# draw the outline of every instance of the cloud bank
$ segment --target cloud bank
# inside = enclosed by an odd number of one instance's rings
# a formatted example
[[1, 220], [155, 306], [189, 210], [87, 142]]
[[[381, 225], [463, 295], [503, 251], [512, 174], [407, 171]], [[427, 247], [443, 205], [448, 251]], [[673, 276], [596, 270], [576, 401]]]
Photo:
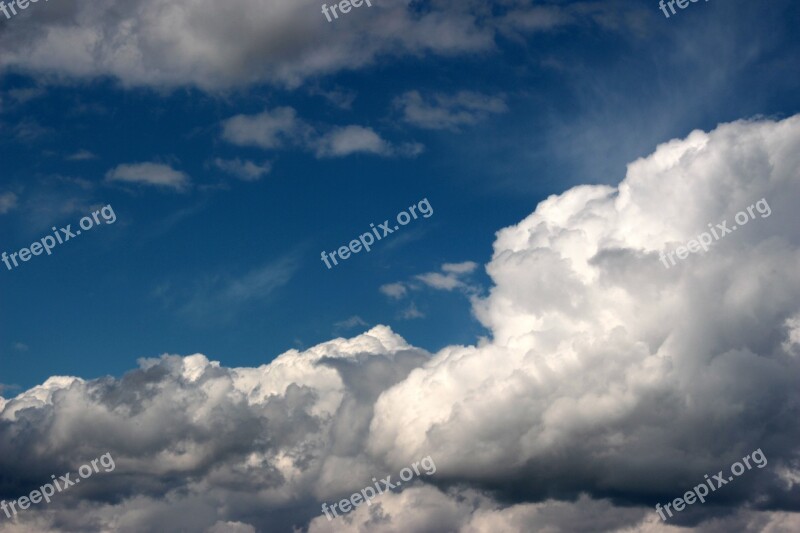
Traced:
[[421, 3], [404, 0], [384, 0], [331, 25], [321, 13], [320, 3], [313, 0], [241, 0], [231, 4], [212, 0], [109, 0], [98, 4], [72, 0], [43, 3], [6, 24], [0, 34], [0, 70], [18, 70], [55, 79], [63, 77], [88, 79], [107, 76], [118, 79], [125, 86], [177, 87], [190, 84], [210, 91], [258, 83], [273, 83], [293, 88], [311, 78], [349, 69], [357, 69], [374, 63], [378, 58], [431, 54], [446, 56], [494, 51], [496, 36], [546, 31], [571, 24], [594, 22], [606, 28], [620, 17], [606, 1], [553, 6], [543, 9], [528, 0], [506, 0], [494, 8], [479, 0], [437, 0]]
[[[147, 359], [121, 379], [57, 377], [0, 404], [0, 498], [13, 499], [97, 455], [111, 451], [118, 468], [19, 516], [18, 526], [0, 516], [0, 531], [114, 530], [269, 531], [459, 531], [463, 533], [529, 531], [686, 531], [797, 531], [800, 506], [800, 388], [800, 237], [796, 204], [800, 194], [800, 115], [781, 121], [739, 121], [662, 144], [649, 156], [633, 162], [620, 186], [579, 186], [543, 201], [527, 219], [498, 232], [487, 271], [494, 283], [487, 297], [472, 297], [474, 313], [492, 334], [475, 346], [450, 346], [433, 355], [410, 345], [384, 325], [351, 339], [335, 339], [302, 352], [291, 350], [259, 368], [228, 368], [200, 354]], [[320, 503], [335, 501], [427, 455], [436, 461], [437, 473], [331, 523], [320, 513]], [[769, 466], [749, 473], [664, 525], [654, 511], [654, 503], [669, 501], [758, 447], [769, 460]], [[764, 197], [773, 213], [666, 270], [658, 256]], [[468, 263], [446, 266], [451, 274], [474, 270]]]

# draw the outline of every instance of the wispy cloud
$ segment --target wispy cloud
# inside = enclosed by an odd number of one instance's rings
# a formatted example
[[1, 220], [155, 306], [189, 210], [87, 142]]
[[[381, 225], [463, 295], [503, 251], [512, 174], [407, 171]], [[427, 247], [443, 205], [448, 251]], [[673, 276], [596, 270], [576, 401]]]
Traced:
[[16, 208], [17, 204], [18, 198], [16, 194], [12, 192], [9, 192], [0, 194], [0, 214], [5, 214]]
[[256, 181], [271, 171], [271, 166], [269, 162], [265, 162], [260, 165], [248, 160], [242, 160], [238, 158], [230, 160], [225, 160], [220, 158], [216, 158], [213, 163], [217, 168], [244, 181]]
[[161, 284], [153, 291], [153, 296], [162, 301], [167, 308], [175, 308], [180, 315], [201, 322], [212, 320], [225, 322], [233, 319], [246, 305], [256, 302], [262, 302], [268, 300], [276, 290], [288, 284], [299, 268], [301, 255], [298, 248], [276, 259], [239, 275], [221, 274], [206, 275], [188, 284], [177, 281], [168, 281]]
[[338, 322], [334, 323], [334, 330], [339, 331], [351, 330], [358, 327], [367, 327], [370, 325], [360, 317], [356, 315], [348, 318], [348, 319]]
[[66, 157], [66, 160], [71, 161], [80, 161], [96, 159], [98, 157], [89, 150], [82, 149]]
[[393, 103], [394, 107], [402, 112], [404, 122], [426, 129], [458, 131], [462, 126], [473, 125], [493, 114], [506, 112], [508, 108], [502, 96], [490, 96], [468, 91], [462, 91], [454, 95], [435, 94], [426, 101], [418, 91], [409, 91], [395, 99]]
[[317, 158], [334, 158], [357, 154], [369, 154], [387, 157], [414, 157], [424, 152], [424, 146], [414, 142], [396, 144], [389, 142], [373, 129], [369, 127], [358, 125], [314, 127], [299, 117], [292, 107], [281, 107], [253, 115], [237, 115], [222, 122], [222, 138], [231, 144], [254, 147], [270, 150], [296, 148], [313, 152]]

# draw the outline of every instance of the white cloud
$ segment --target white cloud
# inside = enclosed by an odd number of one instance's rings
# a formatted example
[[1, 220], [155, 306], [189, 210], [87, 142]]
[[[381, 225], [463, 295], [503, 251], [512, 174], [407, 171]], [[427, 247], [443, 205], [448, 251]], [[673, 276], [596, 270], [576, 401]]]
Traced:
[[243, 146], [254, 146], [267, 149], [273, 149], [297, 142], [302, 139], [309, 129], [308, 125], [298, 118], [295, 110], [290, 107], [280, 107], [271, 111], [267, 110], [255, 115], [238, 115], [223, 121], [223, 138], [229, 142]]
[[470, 261], [459, 263], [446, 263], [442, 265], [442, 270], [448, 273], [460, 275], [461, 274], [468, 274], [473, 272], [477, 267], [477, 263]]
[[118, 182], [132, 184], [148, 185], [175, 190], [181, 192], [187, 190], [190, 184], [190, 178], [183, 172], [172, 169], [169, 165], [154, 163], [137, 163], [135, 164], [122, 164], [108, 171], [106, 175], [106, 179], [111, 182]]
[[[793, 531], [799, 522], [796, 510], [800, 361], [795, 340], [800, 303], [797, 148], [800, 144], [800, 115], [783, 121], [736, 122], [660, 145], [652, 155], [633, 162], [620, 186], [579, 186], [544, 200], [525, 220], [498, 232], [487, 271], [494, 284], [488, 296], [472, 298], [474, 314], [492, 334], [473, 346], [447, 346], [432, 357], [381, 325], [351, 339], [334, 339], [302, 352], [291, 350], [258, 368], [230, 368], [198, 354], [147, 359], [125, 377], [88, 380], [58, 376], [13, 398], [0, 400], [0, 466], [8, 493], [21, 494], [69, 466], [111, 451], [118, 466], [113, 474], [91, 477], [92, 492], [65, 492], [45, 508], [29, 509], [24, 519], [37, 531], [96, 529], [121, 531], [180, 530], [203, 531], [226, 526], [281, 531], [310, 526], [308, 531], [458, 531], [462, 533], [529, 531]], [[703, 506], [693, 506], [680, 527], [661, 524], [652, 506], [672, 499], [760, 447], [769, 461], [767, 468], [750, 470]], [[336, 501], [426, 456], [434, 458], [438, 472], [331, 523], [321, 516], [320, 503]], [[726, 219], [764, 197], [773, 213], [667, 270], [657, 255], [705, 230], [708, 222]], [[238, 284], [231, 297], [271, 285], [254, 275], [255, 284]], [[475, 271], [466, 263], [448, 264], [442, 276]]]
[[469, 91], [462, 91], [453, 95], [438, 94], [433, 96], [430, 102], [426, 102], [418, 91], [410, 91], [394, 99], [393, 105], [402, 111], [404, 121], [421, 128], [438, 130], [443, 129], [458, 131], [461, 126], [473, 125], [493, 114], [502, 113], [508, 110], [503, 97], [499, 96], [491, 96]]
[[[717, 472], [757, 448], [770, 449], [780, 464], [796, 454], [798, 431], [791, 421], [797, 414], [795, 407], [786, 412], [786, 398], [800, 399], [795, 384], [800, 376], [800, 359], [784, 350], [788, 319], [799, 313], [800, 279], [795, 272], [800, 256], [795, 204], [800, 194], [795, 152], [800, 143], [800, 115], [781, 122], [737, 122], [661, 145], [653, 155], [633, 162], [619, 187], [580, 186], [546, 200], [525, 220], [498, 233], [488, 271], [495, 285], [486, 299], [475, 299], [474, 313], [492, 333], [491, 342], [475, 347], [449, 347], [377, 400], [369, 441], [371, 452], [400, 465], [423, 452], [437, 458], [440, 478], [479, 480], [491, 487], [514, 486], [508, 497], [539, 493], [544, 486], [549, 493], [600, 496], [611, 493], [654, 503], [702, 480], [703, 474]], [[705, 230], [709, 221], [725, 219], [762, 198], [769, 199], [772, 217], [738, 230], [710, 250], [666, 271], [657, 255]], [[736, 505], [781, 490], [774, 470], [737, 482]]]
[[18, 198], [16, 194], [12, 192], [5, 193], [0, 193], [0, 214], [5, 214], [17, 207]]
[[221, 170], [238, 178], [245, 181], [256, 181], [265, 175], [269, 173], [271, 169], [271, 165], [267, 162], [260, 165], [248, 160], [242, 160], [238, 158], [231, 160], [225, 160], [217, 157], [214, 161], [214, 165]]
[[407, 287], [403, 283], [397, 282], [383, 285], [379, 288], [380, 292], [392, 298], [399, 299], [403, 298], [407, 293]]
[[341, 157], [356, 153], [369, 153], [377, 155], [387, 155], [392, 152], [389, 144], [385, 141], [372, 129], [360, 126], [352, 125], [344, 127], [337, 128], [323, 136], [317, 141], [316, 152], [317, 157]]
[[446, 263], [442, 265], [441, 270], [445, 273], [437, 272], [431, 272], [415, 276], [415, 278], [427, 286], [434, 289], [439, 290], [451, 291], [455, 289], [462, 289], [468, 293], [474, 294], [478, 292], [478, 288], [469, 285], [462, 279], [473, 272], [477, 267], [477, 263], [470, 261], [459, 263]]

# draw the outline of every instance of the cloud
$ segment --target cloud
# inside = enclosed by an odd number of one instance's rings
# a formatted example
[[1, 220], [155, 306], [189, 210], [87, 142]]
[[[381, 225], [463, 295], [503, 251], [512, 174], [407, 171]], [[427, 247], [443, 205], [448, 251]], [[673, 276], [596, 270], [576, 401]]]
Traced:
[[339, 157], [357, 153], [369, 153], [379, 155], [387, 155], [391, 151], [389, 146], [373, 129], [352, 125], [344, 127], [337, 128], [320, 138], [317, 144], [316, 153], [317, 157]]
[[470, 261], [459, 263], [446, 263], [442, 265], [442, 270], [447, 273], [456, 275], [467, 274], [471, 273], [478, 267], [477, 263]]
[[361, 317], [355, 315], [343, 321], [338, 322], [334, 324], [334, 328], [340, 330], [347, 330], [359, 327], [368, 327], [368, 323], [364, 321]]
[[[9, 26], [0, 37], [0, 70], [23, 70], [28, 73], [75, 79], [116, 78], [125, 86], [175, 87], [190, 84], [211, 91], [266, 82], [294, 88], [308, 79], [342, 71], [362, 68], [386, 57], [421, 56], [425, 54], [444, 56], [493, 52], [496, 36], [508, 29], [510, 20], [522, 19], [528, 12], [540, 10], [524, 1], [505, 2], [501, 9], [491, 10], [483, 1], [439, 0], [422, 6], [394, 1], [374, 4], [367, 16], [348, 16], [346, 33], [341, 31], [341, 24], [328, 23], [314, 0], [274, 0], [266, 8], [261, 0], [241, 0], [221, 11], [218, 1], [176, 0], [166, 3], [159, 0], [110, 0], [99, 7], [69, 0], [40, 7], [26, 23]], [[531, 33], [594, 20], [598, 15], [556, 5], [550, 11], [569, 12], [568, 16], [551, 16], [534, 25], [515, 24], [513, 31]], [[608, 9], [605, 18], [624, 20], [625, 16]], [[504, 15], [514, 10], [510, 19]]]
[[418, 143], [406, 143], [394, 145], [385, 140], [371, 128], [355, 125], [329, 128], [327, 132], [322, 133], [298, 117], [296, 110], [290, 107], [281, 107], [254, 115], [237, 115], [224, 121], [222, 125], [222, 138], [231, 143], [240, 146], [252, 146], [272, 150], [284, 148], [297, 147], [314, 152], [317, 158], [331, 158], [363, 153], [384, 156], [398, 156], [415, 157], [424, 151], [424, 147]]
[[[416, 275], [414, 279], [421, 282], [425, 286], [437, 290], [451, 291], [455, 289], [460, 289], [469, 294], [477, 294], [480, 289], [467, 283], [462, 279], [472, 273], [478, 267], [477, 263], [470, 261], [460, 263], [446, 263], [442, 265], [441, 272], [432, 272]], [[382, 286], [381, 291], [388, 295], [396, 298], [400, 298], [405, 295], [407, 289], [419, 290], [422, 286], [412, 282], [408, 283], [399, 282]], [[388, 287], [394, 294], [384, 291], [384, 287]]]
[[400, 299], [406, 295], [408, 290], [406, 286], [402, 282], [393, 283], [382, 285], [379, 290], [384, 294], [392, 298]]
[[169, 309], [173, 309], [183, 317], [205, 324], [212, 320], [219, 322], [230, 322], [248, 305], [266, 300], [292, 280], [300, 265], [298, 250], [293, 250], [249, 271], [239, 274], [223, 273], [206, 273], [187, 282], [183, 280], [172, 282], [166, 281], [157, 286], [152, 292], [152, 296], [160, 300]]
[[237, 115], [223, 122], [223, 138], [233, 144], [244, 146], [254, 146], [267, 149], [273, 149], [297, 142], [307, 134], [309, 127], [302, 120], [298, 119], [296, 111], [290, 107], [280, 107], [271, 111], [267, 110], [255, 115]]
[[[800, 360], [795, 351], [785, 351], [791, 319], [800, 315], [800, 281], [795, 272], [800, 250], [793, 202], [800, 197], [800, 182], [792, 153], [800, 143], [800, 116], [782, 121], [741, 121], [663, 144], [650, 156], [633, 162], [620, 186], [580, 186], [542, 202], [526, 220], [498, 232], [488, 272], [494, 283], [489, 297], [473, 299], [475, 316], [492, 332], [492, 342], [475, 347], [447, 347], [422, 369], [379, 397], [371, 427], [370, 451], [398, 465], [423, 452], [437, 458], [440, 480], [473, 480], [473, 486], [491, 488], [502, 500], [537, 502], [553, 496], [568, 500], [585, 493], [593, 499], [612, 498], [647, 507], [671, 499], [759, 447], [794, 474], [768, 468], [737, 481], [715, 505], [741, 507], [758, 501], [758, 508], [797, 509], [797, 505], [778, 504], [800, 489], [790, 478], [797, 475], [797, 415]], [[773, 216], [741, 229], [706, 252], [668, 270], [659, 263], [658, 254], [692, 238], [712, 221], [725, 219], [762, 198], [769, 199]], [[687, 515], [701, 522], [715, 513], [706, 508]]]
[[406, 143], [395, 146], [382, 139], [375, 131], [370, 128], [354, 125], [338, 127], [327, 133], [315, 141], [315, 149], [317, 158], [332, 157], [341, 157], [357, 153], [364, 153], [385, 156], [396, 156], [415, 157], [424, 151], [424, 147], [418, 143]]
[[8, 192], [6, 193], [0, 193], [0, 214], [5, 214], [16, 208], [17, 204], [18, 198], [16, 194], [12, 192]]
[[457, 288], [462, 289], [471, 293], [476, 293], [478, 289], [467, 284], [461, 278], [472, 273], [477, 267], [477, 263], [470, 261], [459, 263], [446, 263], [442, 265], [441, 270], [445, 273], [435, 272], [426, 273], [414, 277], [432, 289], [451, 291]]
[[403, 310], [400, 314], [400, 318], [404, 320], [409, 320], [421, 318], [425, 318], [425, 314], [419, 310], [414, 302], [411, 302], [407, 308]]
[[393, 105], [403, 113], [403, 121], [425, 129], [458, 131], [462, 126], [475, 124], [493, 114], [502, 113], [508, 110], [503, 97], [499, 96], [491, 96], [469, 91], [462, 91], [454, 95], [436, 94], [431, 98], [432, 102], [426, 102], [418, 91], [410, 91], [394, 99]]
[[[486, 270], [494, 285], [485, 297], [472, 296], [473, 313], [492, 334], [473, 346], [448, 346], [433, 355], [412, 346], [384, 325], [353, 338], [331, 340], [303, 351], [291, 350], [258, 368], [229, 368], [200, 354], [140, 360], [139, 368], [119, 378], [54, 377], [12, 399], [0, 399], [0, 470], [4, 475], [2, 498], [14, 497], [101, 454], [111, 451], [118, 468], [19, 517], [30, 530], [203, 531], [228, 525], [256, 530], [363, 531], [653, 531], [794, 531], [799, 523], [800, 391], [800, 304], [797, 148], [800, 144], [800, 115], [781, 121], [740, 121], [661, 144], [654, 153], [631, 163], [619, 186], [579, 186], [541, 202], [527, 218], [498, 232]], [[770, 462], [716, 491], [706, 504], [690, 506], [675, 523], [662, 524], [653, 509], [677, 496], [760, 447]], [[336, 501], [429, 455], [438, 470], [331, 523], [322, 516], [320, 505]], [[726, 219], [762, 198], [768, 199], [773, 215], [751, 223], [668, 270], [659, 262], [659, 254], [693, 238], [711, 222]], [[250, 283], [222, 280], [214, 287], [230, 301], [267, 291], [274, 276], [252, 275]], [[450, 263], [437, 272], [444, 277], [476, 271], [470, 263]]]
[[69, 155], [66, 159], [70, 161], [80, 161], [96, 159], [97, 155], [88, 150], [82, 149], [73, 154]]
[[251, 161], [238, 159], [228, 160], [217, 158], [214, 161], [214, 165], [221, 170], [238, 178], [244, 181], [256, 181], [271, 171], [271, 165], [267, 162], [259, 165]]
[[110, 182], [118, 182], [132, 184], [149, 185], [168, 189], [172, 189], [178, 192], [186, 191], [190, 185], [190, 178], [183, 172], [172, 169], [169, 165], [154, 163], [137, 163], [135, 164], [122, 164], [108, 171], [106, 175], [106, 180]]
[[8, 94], [16, 103], [23, 104], [29, 101], [40, 97], [46, 93], [45, 89], [41, 87], [30, 87], [26, 88], [22, 88], [12, 89], [8, 91]]

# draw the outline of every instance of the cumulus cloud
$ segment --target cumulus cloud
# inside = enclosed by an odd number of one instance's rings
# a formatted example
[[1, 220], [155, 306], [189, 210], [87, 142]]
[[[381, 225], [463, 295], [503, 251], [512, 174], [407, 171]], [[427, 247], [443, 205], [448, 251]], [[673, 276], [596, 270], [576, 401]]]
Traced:
[[[740, 121], [663, 144], [653, 154], [631, 163], [619, 186], [580, 186], [546, 199], [523, 221], [498, 232], [487, 271], [494, 284], [486, 297], [472, 297], [474, 313], [492, 334], [474, 346], [448, 346], [433, 355], [411, 346], [385, 325], [349, 339], [335, 339], [301, 352], [293, 349], [259, 368], [228, 368], [199, 354], [146, 359], [121, 379], [56, 377], [11, 399], [0, 398], [0, 498], [14, 498], [96, 456], [111, 451], [118, 468], [61, 495], [46, 508], [27, 510], [16, 527], [0, 521], [0, 531], [114, 530], [118, 531], [239, 529], [261, 531], [459, 531], [463, 533], [529, 531], [639, 531], [794, 531], [800, 522], [800, 429], [800, 345], [800, 237], [798, 226], [800, 115], [781, 121]], [[690, 506], [675, 523], [663, 524], [653, 510], [759, 447], [770, 462], [716, 491], [706, 504]], [[331, 523], [321, 514], [320, 503], [336, 501], [428, 455], [438, 470]], [[667, 270], [659, 261], [659, 253], [693, 238], [713, 221], [724, 220], [762, 198], [768, 199], [773, 215], [741, 229]], [[473, 272], [476, 267], [465, 263], [443, 265], [441, 275]]]
[[[786, 321], [798, 314], [800, 241], [793, 204], [800, 195], [795, 151], [800, 142], [800, 116], [780, 122], [737, 122], [661, 145], [652, 156], [633, 162], [619, 187], [581, 186], [542, 202], [527, 219], [498, 233], [488, 271], [495, 285], [487, 298], [475, 300], [475, 314], [492, 333], [492, 342], [478, 347], [450, 347], [379, 398], [371, 428], [370, 450], [399, 464], [423, 451], [438, 458], [440, 479], [468, 479], [508, 500], [539, 500], [553, 495], [571, 500], [581, 493], [646, 505], [672, 500], [708, 473], [714, 473], [759, 447], [796, 473], [798, 399], [795, 383], [800, 375], [800, 358], [783, 348], [790, 335]], [[742, 230], [668, 271], [658, 261], [658, 254], [706, 229], [709, 221], [725, 219], [761, 198], [769, 198], [773, 216]], [[729, 506], [758, 502], [760, 507], [798, 508], [787, 503], [800, 487], [773, 467], [730, 486], [724, 500]]]
[[454, 95], [436, 94], [427, 102], [418, 91], [410, 91], [394, 99], [393, 105], [402, 112], [404, 122], [426, 129], [458, 131], [462, 126], [475, 124], [492, 114], [502, 113], [508, 110], [503, 97], [485, 95], [469, 91], [462, 91]]
[[149, 163], [122, 164], [108, 171], [106, 175], [106, 180], [110, 182], [118, 182], [128, 184], [134, 184], [152, 186], [167, 189], [172, 189], [179, 192], [187, 190], [190, 184], [189, 176], [183, 172], [175, 170], [167, 164]]
[[[191, 84], [211, 91], [263, 82], [293, 87], [312, 77], [373, 64], [380, 57], [424, 54], [451, 55], [493, 51], [495, 36], [512, 26], [516, 32], [546, 31], [553, 28], [598, 19], [597, 13], [554, 5], [549, 16], [525, 15], [542, 11], [527, 0], [504, 2], [496, 11], [478, 0], [438, 0], [422, 5], [396, 0], [375, 3], [368, 13], [354, 13], [348, 17], [346, 33], [338, 25], [328, 23], [314, 0], [242, 0], [223, 7], [214, 0], [110, 0], [100, 5], [71, 0], [37, 6], [36, 13], [21, 24], [5, 25], [0, 38], [0, 70], [18, 69], [35, 74], [64, 76], [76, 78], [114, 77], [127, 86], [172, 87]], [[625, 19], [608, 8], [603, 14], [606, 19]], [[529, 20], [534, 16], [539, 23], [511, 24], [515, 20]]]

